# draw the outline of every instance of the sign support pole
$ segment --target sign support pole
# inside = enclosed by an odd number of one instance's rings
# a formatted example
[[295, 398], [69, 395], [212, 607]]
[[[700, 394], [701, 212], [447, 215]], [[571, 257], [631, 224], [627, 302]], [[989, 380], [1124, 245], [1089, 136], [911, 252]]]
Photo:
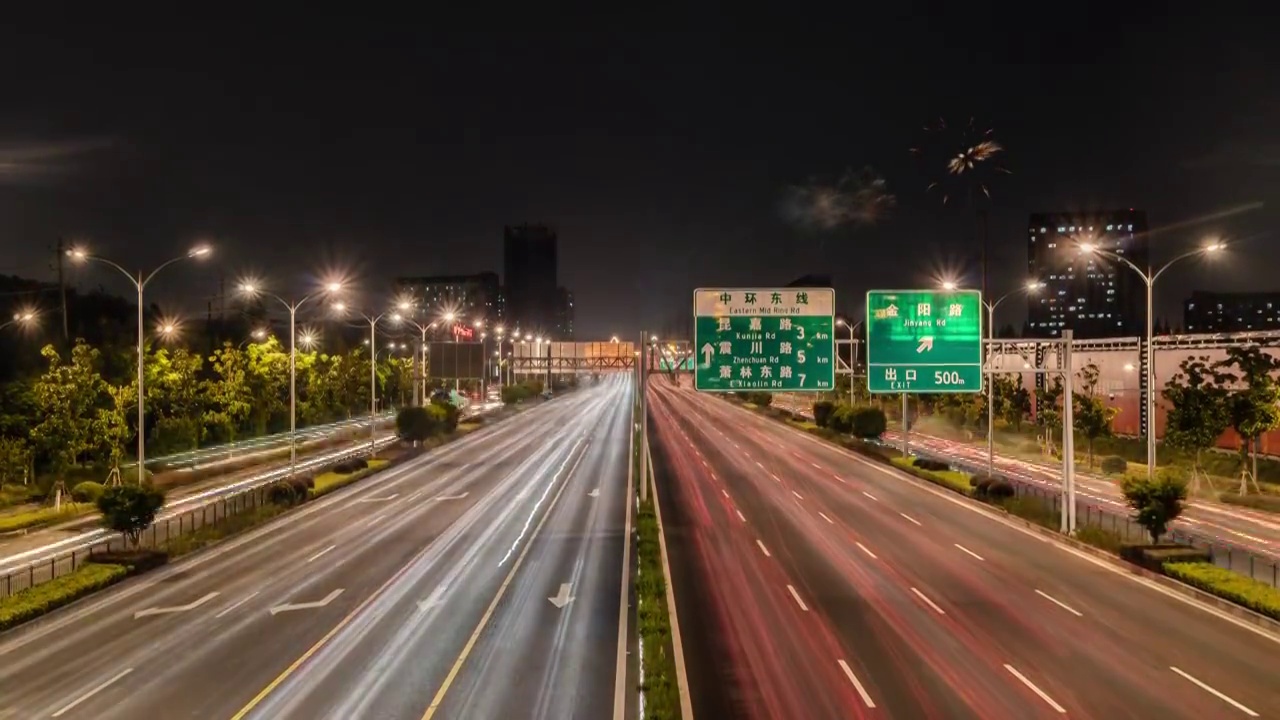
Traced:
[[1064, 377], [1063, 441], [1063, 504], [1061, 521], [1063, 534], [1074, 535], [1076, 530], [1076, 498], [1074, 478], [1074, 391], [1072, 359], [1072, 349], [1073, 333], [1069, 328], [1062, 332], [1063, 340], [1061, 356], [1062, 369]]
[[904, 458], [908, 456], [908, 452], [910, 427], [908, 417], [909, 408], [908, 405], [908, 397], [906, 393], [901, 394], [902, 410], [902, 454]]

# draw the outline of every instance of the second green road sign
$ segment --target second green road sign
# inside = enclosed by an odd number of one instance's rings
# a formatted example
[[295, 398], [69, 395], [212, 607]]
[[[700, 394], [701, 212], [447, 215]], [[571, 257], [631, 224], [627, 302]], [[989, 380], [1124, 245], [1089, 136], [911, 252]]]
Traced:
[[722, 392], [760, 390], [782, 392], [805, 391], [831, 391], [834, 387], [834, 291], [829, 288], [725, 288], [696, 290], [694, 298], [695, 329], [693, 350], [696, 362], [695, 388], [700, 391]]
[[871, 393], [976, 393], [982, 391], [983, 339], [983, 307], [979, 291], [878, 290], [867, 292], [866, 317], [868, 388]]

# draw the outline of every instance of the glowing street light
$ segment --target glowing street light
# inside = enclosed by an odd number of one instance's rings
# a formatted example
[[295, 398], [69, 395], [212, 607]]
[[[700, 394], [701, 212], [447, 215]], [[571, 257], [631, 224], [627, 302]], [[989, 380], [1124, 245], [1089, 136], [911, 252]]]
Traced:
[[265, 291], [259, 284], [252, 280], [242, 282], [239, 289], [241, 294], [248, 297], [266, 297], [279, 301], [289, 312], [290, 363], [290, 475], [294, 473], [296, 462], [296, 344], [301, 343], [307, 350], [314, 346], [316, 339], [314, 333], [305, 331], [299, 338], [296, 322], [297, 311], [308, 301], [317, 297], [336, 294], [343, 289], [343, 283], [335, 280], [327, 282], [319, 289], [294, 302], [290, 302], [279, 295]]
[[14, 313], [11, 320], [0, 324], [0, 330], [8, 327], [12, 325], [21, 325], [26, 326], [32, 324], [39, 315], [36, 311], [29, 309], [23, 309]]
[[1154, 332], [1153, 320], [1154, 316], [1154, 285], [1157, 279], [1175, 263], [1188, 258], [1212, 255], [1224, 250], [1226, 245], [1216, 238], [1197, 248], [1178, 255], [1153, 272], [1150, 266], [1144, 271], [1123, 255], [1104, 249], [1095, 243], [1086, 241], [1078, 244], [1080, 254], [1103, 257], [1123, 263], [1139, 275], [1146, 285], [1146, 341], [1145, 356], [1146, 391], [1145, 406], [1147, 425], [1147, 456], [1148, 478], [1154, 480], [1156, 465], [1156, 433], [1153, 336]]
[[113, 261], [89, 253], [86, 249], [77, 247], [66, 251], [67, 256], [80, 263], [95, 262], [111, 267], [123, 274], [135, 287], [137, 294], [137, 374], [138, 394], [137, 417], [137, 480], [141, 484], [145, 467], [145, 380], [144, 373], [145, 361], [144, 292], [146, 287], [159, 272], [170, 265], [188, 259], [202, 259], [212, 254], [212, 248], [207, 245], [199, 245], [188, 251], [185, 255], [173, 258], [160, 264], [148, 273], [140, 270], [136, 275]]
[[[371, 366], [370, 371], [370, 456], [376, 456], [376, 409], [377, 397], [376, 382], [377, 374], [376, 329], [377, 325], [384, 317], [394, 322], [399, 322], [402, 317], [398, 312], [386, 311], [375, 316], [366, 314], [357, 310], [353, 313], [368, 322], [370, 327], [370, 334], [368, 340]], [[348, 312], [348, 308], [345, 303], [340, 302], [333, 304], [333, 309], [340, 313]], [[392, 350], [396, 347], [394, 342], [389, 345]]]

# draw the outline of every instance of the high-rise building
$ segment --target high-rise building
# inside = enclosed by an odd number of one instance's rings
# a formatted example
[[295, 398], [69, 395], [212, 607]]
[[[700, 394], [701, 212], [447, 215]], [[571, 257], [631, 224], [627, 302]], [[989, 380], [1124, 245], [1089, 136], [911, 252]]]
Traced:
[[554, 336], [556, 340], [572, 341], [574, 337], [574, 314], [575, 314], [573, 293], [566, 288], [558, 288], [558, 312], [557, 323]]
[[519, 226], [509, 226], [504, 229], [504, 296], [506, 323], [536, 333], [553, 333], [557, 327], [560, 299], [557, 272], [557, 254], [558, 238], [553, 229], [543, 225], [524, 224]]
[[1184, 332], [1189, 333], [1221, 333], [1280, 330], [1280, 292], [1220, 292], [1194, 291], [1191, 297], [1184, 301]]
[[1028, 297], [1028, 337], [1058, 337], [1064, 329], [1072, 329], [1076, 338], [1142, 336], [1145, 326], [1145, 285], [1143, 279], [1124, 263], [1102, 255], [1081, 253], [1080, 246], [1087, 243], [1128, 260], [1141, 269], [1148, 266], [1147, 221], [1145, 211], [1130, 210], [1071, 213], [1039, 213], [1030, 215], [1028, 254], [1029, 278], [1043, 282], [1045, 287]]
[[412, 296], [422, 310], [430, 315], [450, 311], [470, 322], [477, 320], [493, 323], [503, 322], [503, 305], [497, 273], [492, 272], [483, 272], [471, 275], [451, 275], [397, 278], [396, 286]]

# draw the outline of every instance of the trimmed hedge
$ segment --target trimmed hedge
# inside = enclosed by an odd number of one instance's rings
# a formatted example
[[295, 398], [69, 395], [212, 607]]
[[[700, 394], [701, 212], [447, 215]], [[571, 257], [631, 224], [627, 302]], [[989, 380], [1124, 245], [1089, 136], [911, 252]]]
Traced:
[[0, 599], [0, 632], [33, 619], [122, 580], [130, 574], [130, 568], [120, 565], [90, 563], [69, 574]]
[[102, 484], [95, 481], [84, 481], [74, 486], [71, 490], [71, 496], [76, 502], [89, 503], [96, 503], [98, 499], [103, 493], [105, 488]]
[[836, 403], [826, 400], [822, 400], [814, 403], [812, 409], [814, 424], [821, 428], [826, 428], [836, 407]]
[[658, 524], [652, 498], [647, 502], [640, 504], [636, 517], [638, 571], [635, 578], [635, 587], [637, 602], [636, 613], [639, 636], [643, 645], [642, 671], [644, 680], [639, 689], [643, 694], [648, 715], [655, 718], [680, 718], [680, 702], [673, 657], [668, 653], [672, 642], [669, 611], [666, 600], [666, 580], [662, 563]]
[[1242, 575], [1207, 562], [1167, 562], [1162, 569], [1170, 577], [1274, 619], [1280, 620], [1280, 590]]
[[1128, 467], [1128, 463], [1126, 459], [1122, 457], [1113, 455], [1102, 458], [1100, 465], [1100, 469], [1104, 474], [1113, 475], [1121, 475], [1127, 472]]
[[952, 469], [949, 463], [925, 457], [915, 457], [913, 461], [914, 466], [923, 470], [932, 471], [947, 471]]
[[1224, 493], [1218, 494], [1218, 499], [1225, 503], [1271, 512], [1280, 513], [1280, 496], [1274, 495], [1241, 495], [1237, 493]]
[[69, 503], [65, 503], [60, 511], [56, 511], [51, 507], [46, 507], [30, 511], [0, 516], [0, 533], [10, 532], [34, 527], [54, 524], [63, 521], [91, 515], [95, 512], [93, 506], [83, 505], [77, 507]]
[[1159, 573], [1164, 572], [1163, 568], [1166, 563], [1175, 562], [1209, 562], [1210, 558], [1208, 552], [1191, 546], [1171, 544], [1151, 545], [1137, 545], [1125, 544], [1120, 546], [1118, 553], [1122, 559], [1151, 571]]

